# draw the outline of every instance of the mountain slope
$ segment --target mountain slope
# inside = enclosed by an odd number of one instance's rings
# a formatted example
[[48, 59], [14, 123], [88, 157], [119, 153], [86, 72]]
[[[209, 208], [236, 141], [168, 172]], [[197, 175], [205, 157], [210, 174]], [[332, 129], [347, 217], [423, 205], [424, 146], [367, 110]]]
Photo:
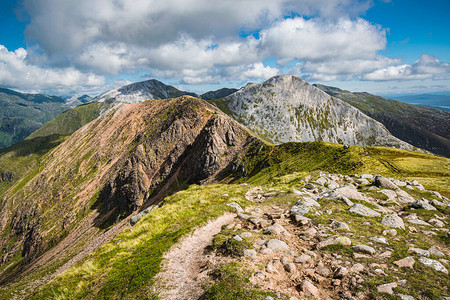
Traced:
[[394, 100], [372, 95], [367, 93], [353, 93], [336, 88], [320, 85], [316, 86], [334, 97], [340, 98], [363, 112], [369, 116], [384, 124], [391, 133], [398, 138], [420, 148], [428, 150], [434, 153], [450, 157], [450, 112], [409, 104]]
[[201, 99], [208, 100], [213, 100], [226, 97], [235, 92], [239, 90], [238, 89], [230, 88], [224, 88], [214, 91], [209, 91], [201, 95], [200, 96]]
[[[34, 267], [42, 271], [43, 266], [61, 265], [103, 234], [109, 228], [149, 201], [158, 201], [165, 195], [192, 183], [216, 181], [227, 177], [232, 171], [230, 167], [235, 156], [259, 141], [242, 126], [205, 101], [186, 96], [176, 99], [152, 100], [135, 104], [120, 105], [106, 112], [74, 133], [61, 144], [40, 158], [39, 164], [33, 167], [2, 196], [0, 204], [0, 224], [1, 232], [0, 247], [4, 250], [1, 258], [0, 277], [2, 282], [8, 282], [22, 272]], [[35, 259], [44, 252], [39, 261]]]
[[27, 94], [21, 93], [7, 89], [0, 89], [0, 148], [7, 147], [22, 140], [31, 133], [36, 130], [62, 112], [71, 108], [70, 106], [66, 104], [64, 99], [60, 97], [43, 95], [44, 94]]
[[227, 97], [214, 101], [220, 108], [237, 120], [267, 139], [277, 144], [294, 141], [301, 142], [322, 140], [330, 142], [353, 145], [386, 146], [407, 149], [412, 149], [412, 146], [392, 136], [383, 125], [372, 119], [350, 105], [337, 98], [331, 97], [319, 89], [296, 77], [289, 75], [283, 75], [274, 77], [261, 84], [248, 84], [242, 89]]
[[106, 92], [94, 98], [93, 101], [112, 103], [136, 103], [152, 99], [161, 99], [174, 98], [186, 95], [190, 95], [196, 97], [196, 94], [187, 92], [181, 91], [172, 86], [163, 83], [154, 79], [145, 81], [134, 83], [118, 88]]

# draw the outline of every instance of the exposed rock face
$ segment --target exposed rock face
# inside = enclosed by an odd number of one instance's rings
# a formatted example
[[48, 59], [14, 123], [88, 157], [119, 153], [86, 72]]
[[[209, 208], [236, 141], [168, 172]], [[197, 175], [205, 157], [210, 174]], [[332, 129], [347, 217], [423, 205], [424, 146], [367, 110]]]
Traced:
[[94, 206], [98, 215], [93, 221], [96, 227], [103, 228], [112, 224], [139, 208], [153, 196], [158, 200], [161, 196], [180, 189], [178, 183], [190, 184], [216, 181], [231, 174], [231, 164], [237, 153], [245, 153], [246, 148], [260, 141], [255, 138], [241, 125], [207, 102], [193, 97], [185, 96], [176, 99], [154, 100], [133, 104], [120, 105], [106, 112], [102, 116], [78, 130], [67, 140], [51, 151], [35, 176], [24, 181], [24, 193], [6, 192], [0, 202], [0, 216], [2, 229], [10, 224], [11, 234], [3, 241], [14, 240], [17, 246], [7, 250], [10, 257], [21, 249], [26, 262], [31, 261], [36, 255], [61, 241], [61, 237], [70, 232], [72, 238], [83, 239], [83, 232], [75, 229], [84, 221], [77, 216], [87, 216], [86, 211]]
[[196, 96], [195, 94], [181, 91], [172, 86], [167, 85], [157, 80], [152, 79], [146, 81], [134, 83], [118, 88], [106, 92], [94, 98], [93, 101], [113, 103], [137, 103], [148, 100], [155, 99], [165, 99], [179, 97], [185, 95]]
[[382, 124], [372, 119], [350, 105], [337, 98], [332, 97], [319, 89], [296, 77], [289, 75], [283, 75], [274, 77], [261, 84], [248, 84], [242, 89], [223, 99], [215, 102], [237, 120], [267, 139], [277, 144], [291, 141], [302, 142], [320, 140], [330, 142], [353, 145], [382, 146], [388, 146], [412, 150], [412, 146], [392, 136]]

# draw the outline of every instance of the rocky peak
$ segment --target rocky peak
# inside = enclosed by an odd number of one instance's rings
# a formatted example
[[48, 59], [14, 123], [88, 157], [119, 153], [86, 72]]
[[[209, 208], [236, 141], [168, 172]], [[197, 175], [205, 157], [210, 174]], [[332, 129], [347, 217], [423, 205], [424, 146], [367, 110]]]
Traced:
[[249, 84], [226, 98], [218, 100], [216, 103], [238, 121], [258, 133], [263, 137], [277, 144], [288, 142], [303, 142], [319, 140], [329, 142], [353, 145], [376, 146], [387, 146], [412, 150], [412, 146], [392, 136], [382, 124], [372, 119], [357, 109], [337, 98], [331, 96], [301, 79], [291, 75], [279, 75], [271, 78], [260, 84]]

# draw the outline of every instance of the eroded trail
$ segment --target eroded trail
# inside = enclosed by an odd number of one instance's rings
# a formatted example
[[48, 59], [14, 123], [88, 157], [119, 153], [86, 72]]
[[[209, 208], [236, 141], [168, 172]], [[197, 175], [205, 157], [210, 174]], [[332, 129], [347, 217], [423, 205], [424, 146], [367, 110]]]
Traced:
[[222, 226], [231, 222], [235, 218], [235, 214], [227, 213], [208, 223], [204, 226], [196, 230], [189, 236], [184, 238], [170, 249], [164, 256], [165, 261], [163, 266], [164, 271], [158, 274], [157, 278], [158, 282], [156, 289], [162, 299], [198, 299], [202, 293], [202, 289], [199, 282], [196, 279], [204, 258], [203, 253], [205, 248], [211, 244], [213, 237], [221, 231]]

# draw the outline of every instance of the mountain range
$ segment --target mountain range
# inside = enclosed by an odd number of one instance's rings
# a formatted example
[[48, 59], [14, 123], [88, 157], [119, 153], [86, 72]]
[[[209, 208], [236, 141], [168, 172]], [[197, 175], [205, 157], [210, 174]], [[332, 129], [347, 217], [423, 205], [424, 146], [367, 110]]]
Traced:
[[[154, 80], [129, 85], [103, 94], [86, 103], [62, 113], [21, 141], [0, 151], [0, 299], [19, 298], [44, 299], [60, 298], [173, 299], [169, 292], [200, 294], [204, 299], [263, 299], [267, 297], [306, 297], [316, 290], [316, 297], [335, 298], [346, 293], [355, 299], [379, 295], [378, 286], [393, 282], [404, 287], [395, 293], [407, 293], [426, 299], [448, 294], [449, 279], [441, 275], [450, 256], [447, 251], [450, 186], [450, 160], [419, 149], [391, 134], [386, 123], [396, 118], [392, 110], [397, 101], [376, 97], [374, 106], [368, 104], [374, 96], [347, 92], [334, 88], [312, 85], [292, 75], [275, 76], [262, 84], [248, 84], [239, 90], [220, 90], [202, 95], [203, 100]], [[407, 246], [442, 251], [442, 268], [428, 267], [420, 258], [413, 269], [397, 269], [395, 262], [411, 253]], [[420, 126], [417, 132], [445, 135], [447, 112], [405, 106], [410, 115], [428, 114], [428, 118], [440, 117]], [[395, 237], [383, 220], [392, 215], [411, 223], [409, 227], [396, 227]], [[388, 106], [387, 120], [368, 113]], [[349, 231], [333, 228], [332, 221], [350, 223]], [[168, 276], [163, 270], [172, 270], [164, 263], [174, 257], [176, 268]], [[348, 270], [359, 262], [358, 277]], [[436, 266], [437, 256], [429, 254], [430, 265]], [[413, 116], [402, 121], [412, 129]], [[249, 266], [261, 261], [258, 271]], [[164, 286], [166, 281], [169, 286], [183, 284], [176, 289]], [[278, 279], [280, 284], [264, 285]], [[398, 283], [407, 275], [407, 283]], [[319, 270], [328, 268], [328, 275]]]

